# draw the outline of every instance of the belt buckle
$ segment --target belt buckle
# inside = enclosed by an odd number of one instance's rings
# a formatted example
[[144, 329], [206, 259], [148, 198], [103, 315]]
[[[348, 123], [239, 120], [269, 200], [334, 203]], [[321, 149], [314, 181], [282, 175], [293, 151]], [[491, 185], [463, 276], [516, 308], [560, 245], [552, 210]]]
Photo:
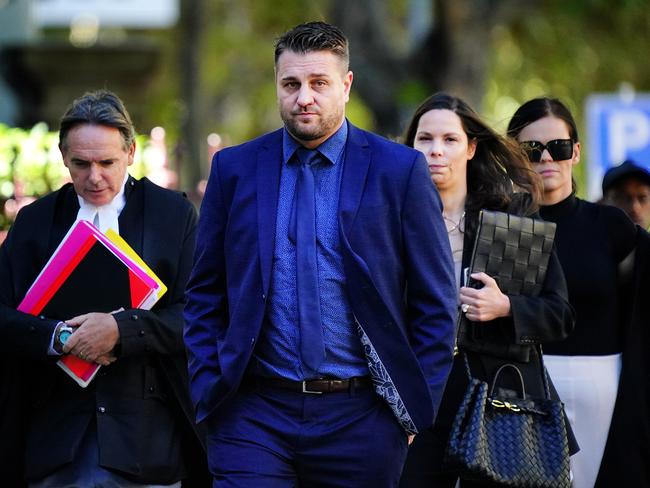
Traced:
[[300, 383], [302, 383], [302, 393], [320, 395], [324, 393], [321, 391], [316, 391], [308, 390], [307, 387], [307, 380], [304, 380]]

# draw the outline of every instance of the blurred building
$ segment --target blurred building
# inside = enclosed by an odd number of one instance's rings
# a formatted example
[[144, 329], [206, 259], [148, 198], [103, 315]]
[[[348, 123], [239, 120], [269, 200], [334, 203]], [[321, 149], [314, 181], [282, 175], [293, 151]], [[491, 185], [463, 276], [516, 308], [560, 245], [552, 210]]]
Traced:
[[58, 120], [71, 100], [88, 90], [106, 88], [116, 92], [125, 102], [137, 127], [142, 127], [142, 114], [148, 86], [156, 75], [161, 58], [161, 48], [153, 38], [145, 35], [148, 30], [169, 28], [175, 25], [179, 16], [179, 0], [122, 0], [118, 2], [111, 0], [0, 0], [0, 122], [13, 126], [28, 127], [39, 121], [44, 121], [55, 130], [58, 126]]

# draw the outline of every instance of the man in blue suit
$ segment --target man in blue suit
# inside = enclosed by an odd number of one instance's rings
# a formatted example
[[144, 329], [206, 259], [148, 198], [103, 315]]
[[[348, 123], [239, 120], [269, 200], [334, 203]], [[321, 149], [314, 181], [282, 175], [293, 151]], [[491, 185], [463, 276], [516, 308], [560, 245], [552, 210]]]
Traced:
[[438, 195], [432, 183], [422, 154], [354, 127], [344, 116], [352, 81], [347, 40], [338, 28], [318, 21], [296, 26], [277, 41], [275, 49], [275, 80], [283, 128], [242, 145], [225, 149], [215, 155], [200, 217], [194, 266], [188, 289], [185, 340], [188, 351], [191, 390], [199, 421], [208, 424], [208, 461], [218, 487], [310, 487], [323, 486], [396, 487], [410, 439], [433, 423], [452, 360], [456, 295], [453, 265]]

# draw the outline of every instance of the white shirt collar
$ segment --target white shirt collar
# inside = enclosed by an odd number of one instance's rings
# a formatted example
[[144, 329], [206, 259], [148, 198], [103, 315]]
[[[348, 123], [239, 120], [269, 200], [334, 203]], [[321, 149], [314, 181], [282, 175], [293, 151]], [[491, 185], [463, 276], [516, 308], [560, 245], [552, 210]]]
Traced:
[[108, 229], [112, 229], [119, 234], [119, 228], [118, 217], [125, 205], [124, 189], [129, 176], [127, 171], [119, 193], [108, 204], [97, 207], [85, 201], [81, 196], [77, 195], [80, 207], [77, 216], [76, 220], [85, 220], [94, 223], [96, 215], [98, 219], [98, 227], [101, 232], [105, 233]]

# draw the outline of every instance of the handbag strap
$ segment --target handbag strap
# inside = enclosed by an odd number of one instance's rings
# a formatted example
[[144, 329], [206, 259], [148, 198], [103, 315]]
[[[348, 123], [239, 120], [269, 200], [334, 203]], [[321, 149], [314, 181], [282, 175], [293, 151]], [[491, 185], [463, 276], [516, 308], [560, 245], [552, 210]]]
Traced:
[[469, 381], [471, 382], [473, 378], [471, 371], [467, 354], [465, 350], [462, 350], [462, 352], [465, 368], [468, 378]]
[[538, 344], [538, 352], [542, 374], [542, 381], [544, 389], [545, 394], [547, 399], [551, 399], [549, 381], [549, 377], [547, 369], [546, 369], [543, 357], [543, 353], [541, 344]]
[[504, 369], [510, 368], [515, 371], [520, 382], [521, 388], [521, 398], [525, 400], [526, 396], [525, 387], [522, 373], [521, 372], [518, 367], [511, 363], [507, 363], [500, 366], [494, 375], [492, 380], [492, 384], [490, 389], [489, 396], [493, 395], [499, 376]]
[[[541, 344], [537, 345], [540, 362], [542, 382], [546, 399], [551, 399], [549, 380], [549, 376], [544, 363]], [[522, 398], [525, 398], [525, 384], [523, 380], [523, 376], [518, 368], [514, 364], [508, 363], [501, 366], [497, 371], [494, 376], [490, 393], [490, 395], [492, 394], [497, 377], [501, 371], [506, 366], [510, 366], [516, 369], [522, 385]], [[463, 361], [468, 379], [471, 382], [474, 378], [472, 375], [470, 366], [468, 356], [465, 350], [462, 350]]]

